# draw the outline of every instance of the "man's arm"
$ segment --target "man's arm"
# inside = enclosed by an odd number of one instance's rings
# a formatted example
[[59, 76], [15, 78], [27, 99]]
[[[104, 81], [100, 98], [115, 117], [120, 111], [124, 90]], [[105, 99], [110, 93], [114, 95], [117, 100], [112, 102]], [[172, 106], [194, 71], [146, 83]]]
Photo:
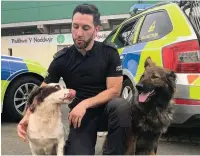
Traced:
[[120, 96], [122, 84], [123, 78], [122, 76], [118, 77], [108, 77], [107, 80], [107, 89], [104, 91], [100, 93], [96, 96], [91, 98], [85, 99], [88, 101], [87, 104], [86, 108], [92, 108], [102, 104], [104, 104], [110, 100], [114, 97], [116, 97]]
[[92, 108], [102, 104], [104, 104], [112, 99], [112, 98], [120, 96], [122, 85], [123, 79], [122, 72], [122, 68], [121, 64], [120, 57], [117, 50], [113, 48], [108, 46], [106, 49], [108, 61], [108, 68], [106, 81], [107, 89], [104, 91], [98, 94], [97, 96], [87, 99], [86, 100], [85, 105], [86, 103], [86, 108]]

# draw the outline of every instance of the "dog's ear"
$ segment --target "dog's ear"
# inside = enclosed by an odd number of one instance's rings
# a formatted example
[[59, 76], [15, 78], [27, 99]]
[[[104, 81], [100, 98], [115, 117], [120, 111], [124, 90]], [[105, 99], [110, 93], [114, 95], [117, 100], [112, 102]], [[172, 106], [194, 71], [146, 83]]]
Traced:
[[172, 79], [174, 80], [172, 81], [176, 81], [177, 77], [176, 75], [173, 71], [169, 71], [169, 72], [168, 76]]
[[176, 89], [176, 82], [177, 78], [176, 74], [172, 71], [169, 71], [166, 78], [167, 78], [167, 82], [169, 86], [171, 86], [175, 91]]
[[39, 93], [38, 94], [36, 98], [38, 103], [39, 103], [43, 102], [46, 97], [45, 93], [46, 95], [46, 91], [49, 91], [45, 88], [41, 88]]
[[34, 99], [29, 108], [30, 111], [33, 112], [35, 111], [37, 104], [37, 100]]
[[27, 102], [30, 107], [29, 107], [31, 112], [35, 112], [34, 111], [36, 107], [37, 103], [36, 101], [38, 101], [34, 98], [39, 94], [40, 94], [41, 90], [41, 88], [37, 87], [36, 89], [31, 92], [27, 101]]
[[151, 57], [149, 57], [145, 60], [144, 67], [146, 70], [148, 67], [152, 67], [157, 65], [152, 61]]
[[36, 96], [38, 95], [40, 91], [39, 87], [38, 87], [30, 93], [28, 100], [28, 104], [32, 104], [35, 97]]

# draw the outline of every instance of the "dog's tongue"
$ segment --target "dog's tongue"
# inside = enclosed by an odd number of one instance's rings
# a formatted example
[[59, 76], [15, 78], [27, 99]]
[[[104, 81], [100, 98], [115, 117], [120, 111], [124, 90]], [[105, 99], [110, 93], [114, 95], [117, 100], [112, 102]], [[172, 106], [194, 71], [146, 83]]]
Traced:
[[70, 94], [70, 98], [74, 98], [76, 95], [76, 91], [72, 89], [71, 88], [69, 92]]
[[139, 102], [145, 102], [150, 94], [152, 93], [150, 92], [146, 92], [148, 93], [143, 93], [139, 94]]

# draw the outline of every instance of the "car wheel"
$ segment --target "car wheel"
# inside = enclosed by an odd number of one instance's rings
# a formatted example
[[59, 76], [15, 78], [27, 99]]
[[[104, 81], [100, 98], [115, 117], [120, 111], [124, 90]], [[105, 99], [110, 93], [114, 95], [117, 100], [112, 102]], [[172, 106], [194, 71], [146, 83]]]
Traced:
[[6, 92], [4, 107], [4, 109], [6, 112], [6, 116], [8, 116], [14, 121], [20, 121], [25, 113], [27, 106], [27, 101], [28, 97], [33, 90], [38, 87], [41, 83], [41, 81], [35, 77], [29, 76], [23, 76], [13, 81]]
[[121, 97], [127, 100], [128, 101], [130, 101], [132, 98], [135, 92], [132, 82], [128, 79], [125, 79], [123, 83], [121, 94]]

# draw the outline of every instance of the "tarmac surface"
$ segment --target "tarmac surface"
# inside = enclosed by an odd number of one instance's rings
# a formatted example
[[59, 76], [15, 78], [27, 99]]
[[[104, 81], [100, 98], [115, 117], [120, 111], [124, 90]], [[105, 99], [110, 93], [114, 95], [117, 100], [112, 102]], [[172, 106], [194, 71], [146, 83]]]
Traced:
[[[200, 155], [200, 129], [198, 128], [185, 129], [181, 128], [171, 128], [166, 135], [162, 137], [159, 144], [158, 151], [158, 155]], [[1, 123], [1, 155], [29, 155], [31, 154], [28, 143], [24, 143], [17, 135], [17, 123], [10, 122], [9, 120], [3, 119]], [[68, 108], [67, 106], [63, 106], [62, 109], [62, 119], [66, 129], [68, 132], [68, 124], [67, 120]], [[101, 154], [101, 150], [104, 139], [104, 137], [98, 137], [96, 147], [96, 155], [100, 155]]]

